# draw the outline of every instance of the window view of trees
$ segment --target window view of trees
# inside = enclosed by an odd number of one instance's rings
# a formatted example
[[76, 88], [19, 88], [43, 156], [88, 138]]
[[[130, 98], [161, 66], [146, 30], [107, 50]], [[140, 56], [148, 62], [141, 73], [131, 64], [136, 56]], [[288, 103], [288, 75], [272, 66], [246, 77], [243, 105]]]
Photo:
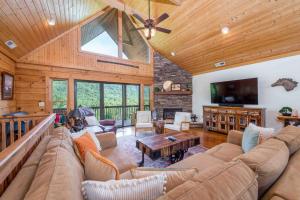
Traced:
[[65, 110], [67, 109], [67, 103], [68, 89], [68, 84], [67, 80], [53, 80], [52, 83], [52, 105], [54, 112], [66, 111]]
[[76, 107], [81, 106], [93, 108], [95, 115], [98, 119], [114, 119], [117, 121], [117, 125], [122, 126], [126, 126], [131, 125], [131, 115], [139, 109], [140, 90], [138, 85], [117, 84], [111, 83], [92, 82], [84, 81], [76, 81], [75, 85], [75, 89], [76, 93], [75, 97]]
[[144, 86], [144, 110], [150, 110], [150, 86]]

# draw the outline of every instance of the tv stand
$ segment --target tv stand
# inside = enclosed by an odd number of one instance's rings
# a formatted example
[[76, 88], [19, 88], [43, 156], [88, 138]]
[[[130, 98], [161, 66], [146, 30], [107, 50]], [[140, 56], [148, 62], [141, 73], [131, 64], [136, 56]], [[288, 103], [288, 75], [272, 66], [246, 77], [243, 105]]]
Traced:
[[220, 107], [244, 107], [244, 105], [242, 104], [219, 104]]
[[203, 124], [204, 130], [214, 131], [223, 133], [227, 134], [231, 130], [235, 130], [244, 131], [250, 122], [251, 123], [264, 127], [265, 125], [265, 108], [252, 108], [238, 107], [216, 106], [203, 106]]

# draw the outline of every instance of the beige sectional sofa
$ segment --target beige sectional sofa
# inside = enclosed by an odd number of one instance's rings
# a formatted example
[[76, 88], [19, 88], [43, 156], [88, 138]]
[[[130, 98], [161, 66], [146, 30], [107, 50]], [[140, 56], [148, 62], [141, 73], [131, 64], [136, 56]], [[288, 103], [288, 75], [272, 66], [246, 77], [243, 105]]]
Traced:
[[[281, 130], [281, 133], [275, 138], [270, 139], [254, 148], [249, 152], [244, 154], [241, 147], [242, 133], [233, 130], [229, 133], [227, 142], [216, 146], [203, 153], [196, 154], [170, 166], [170, 168], [196, 168], [200, 171], [191, 179], [178, 186], [163, 196], [158, 199], [164, 200], [223, 199], [250, 199], [293, 200], [300, 199], [300, 128], [288, 127]], [[46, 137], [42, 140], [3, 195], [0, 199], [11, 200], [26, 199], [30, 200], [41, 199], [53, 200], [66, 199], [79, 200], [83, 199], [81, 192], [81, 182], [85, 180], [84, 169], [73, 150], [72, 142], [66, 129], [57, 129], [55, 135]], [[102, 154], [114, 161], [121, 173], [121, 177], [126, 178], [130, 178], [129, 168], [136, 167], [133, 159], [128, 158], [117, 145], [114, 134], [104, 134], [98, 136], [103, 149]]]

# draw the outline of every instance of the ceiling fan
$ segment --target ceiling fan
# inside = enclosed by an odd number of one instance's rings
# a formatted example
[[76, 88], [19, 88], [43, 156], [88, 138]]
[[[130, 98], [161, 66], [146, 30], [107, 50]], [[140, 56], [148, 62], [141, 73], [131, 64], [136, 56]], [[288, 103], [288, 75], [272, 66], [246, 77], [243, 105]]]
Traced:
[[144, 27], [140, 27], [136, 29], [139, 30], [144, 30], [144, 33], [146, 37], [148, 40], [155, 36], [156, 31], [158, 31], [169, 34], [170, 32], [171, 34], [171, 30], [165, 28], [157, 27], [157, 25], [168, 18], [170, 16], [166, 13], [163, 13], [161, 16], [156, 19], [151, 19], [150, 14], [150, 0], [148, 0], [148, 19], [143, 19], [142, 17], [137, 14], [134, 14], [132, 15], [142, 23], [144, 24]]

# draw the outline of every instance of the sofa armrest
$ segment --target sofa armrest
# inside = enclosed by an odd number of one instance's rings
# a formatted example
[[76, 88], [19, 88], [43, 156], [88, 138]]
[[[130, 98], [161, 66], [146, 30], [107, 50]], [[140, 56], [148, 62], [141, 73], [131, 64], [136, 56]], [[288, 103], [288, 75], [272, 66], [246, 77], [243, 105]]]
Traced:
[[242, 142], [243, 132], [234, 130], [230, 130], [232, 131], [229, 131], [227, 138], [227, 142], [233, 144], [241, 146]]
[[96, 136], [100, 143], [100, 145], [103, 151], [104, 150], [110, 148], [116, 147], [117, 145], [117, 141], [116, 134], [113, 132], [108, 132], [106, 133], [96, 134]]

